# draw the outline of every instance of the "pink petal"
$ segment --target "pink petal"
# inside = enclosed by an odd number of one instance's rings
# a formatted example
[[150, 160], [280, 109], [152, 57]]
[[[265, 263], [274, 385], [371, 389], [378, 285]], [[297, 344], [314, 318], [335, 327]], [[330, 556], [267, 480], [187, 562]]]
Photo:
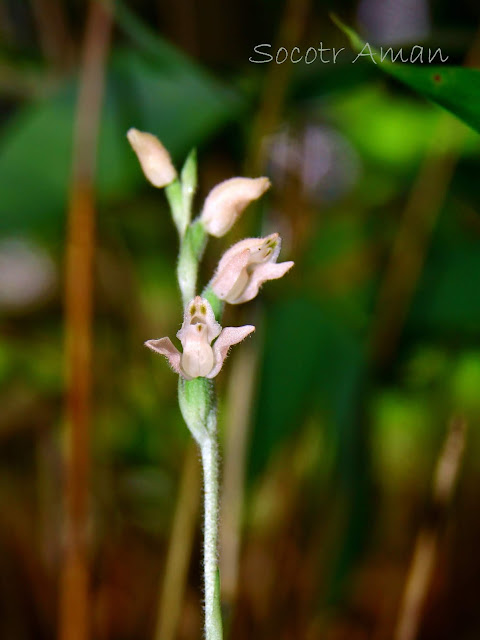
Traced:
[[254, 331], [255, 327], [251, 325], [247, 325], [239, 327], [225, 327], [216, 341], [213, 345], [213, 349], [215, 358], [215, 364], [213, 369], [206, 377], [211, 378], [215, 377], [221, 369], [224, 361], [231, 346], [240, 342], [248, 335]]
[[225, 299], [228, 294], [232, 289], [237, 281], [242, 271], [247, 267], [250, 256], [250, 251], [248, 247], [238, 253], [236, 253], [226, 262], [222, 259], [220, 263], [216, 274], [211, 283], [212, 288], [215, 294], [221, 299]]
[[263, 242], [263, 238], [246, 238], [236, 243], [229, 248], [222, 256], [219, 262], [218, 267], [218, 271], [221, 271], [226, 264], [235, 256], [240, 254], [246, 249], [254, 248], [258, 246]]
[[234, 177], [219, 184], [211, 190], [206, 199], [200, 219], [209, 234], [218, 237], [225, 235], [245, 208], [250, 202], [259, 198], [270, 186], [270, 180], [265, 177], [255, 178]]
[[168, 337], [164, 337], [164, 338], [145, 341], [145, 344], [148, 348], [164, 356], [168, 359], [170, 365], [175, 372], [185, 378], [190, 380], [181, 369], [180, 364], [181, 354]]
[[181, 357], [181, 366], [183, 373], [193, 379], [200, 376], [205, 376], [210, 372], [214, 365], [214, 354], [207, 335], [207, 325], [200, 323], [189, 326], [183, 336], [182, 344], [183, 348], [183, 353]]
[[295, 263], [289, 260], [288, 262], [278, 263], [267, 263], [258, 265], [252, 272], [248, 283], [241, 295], [235, 300], [235, 304], [238, 304], [250, 301], [257, 295], [260, 287], [263, 283], [269, 280], [278, 279], [284, 276]]
[[278, 232], [264, 238], [246, 238], [236, 243], [227, 250], [220, 259], [217, 269], [217, 273], [220, 273], [232, 259], [240, 254], [247, 249], [253, 252], [264, 244], [268, 239], [275, 239], [277, 245], [272, 255], [270, 256], [269, 261], [273, 261], [280, 251], [281, 241]]

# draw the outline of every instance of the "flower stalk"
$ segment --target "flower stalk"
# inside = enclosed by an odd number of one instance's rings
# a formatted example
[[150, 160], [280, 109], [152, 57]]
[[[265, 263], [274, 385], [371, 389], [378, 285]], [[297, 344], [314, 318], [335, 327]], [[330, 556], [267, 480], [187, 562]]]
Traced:
[[218, 436], [217, 431], [217, 411], [215, 394], [212, 382], [203, 377], [198, 377], [189, 381], [179, 378], [179, 402], [182, 414], [189, 429], [200, 448], [204, 483], [204, 550], [203, 554], [204, 568], [205, 612], [205, 636], [207, 640], [222, 640], [223, 636], [220, 600], [218, 552], [219, 496]]
[[213, 431], [201, 446], [201, 454], [204, 477], [204, 496], [205, 512], [204, 535], [204, 574], [205, 596], [205, 635], [208, 640], [221, 640], [223, 636], [220, 599], [218, 556], [219, 491], [218, 447], [215, 421]]
[[197, 221], [187, 227], [181, 242], [177, 267], [177, 278], [182, 297], [184, 307], [195, 295], [199, 264], [207, 243], [207, 235], [201, 222]]
[[178, 397], [180, 409], [185, 422], [200, 449], [204, 482], [204, 576], [205, 598], [205, 640], [223, 640], [220, 598], [220, 584], [218, 555], [219, 499], [219, 480], [217, 414], [217, 402], [213, 379], [221, 370], [230, 347], [242, 341], [255, 330], [255, 326], [222, 327], [220, 323], [225, 303], [237, 304], [253, 299], [265, 281], [282, 277], [294, 263], [276, 263], [281, 244], [278, 233], [263, 239], [248, 239], [233, 246], [221, 260], [215, 276], [203, 290], [202, 296], [197, 294], [197, 282], [200, 262], [210, 235], [219, 237], [227, 233], [236, 220], [250, 202], [261, 196], [270, 185], [268, 178], [233, 178], [218, 185], [209, 194], [199, 217], [192, 222], [192, 205], [197, 183], [196, 153], [190, 153], [179, 176], [172, 164], [168, 153], [158, 139], [151, 135], [131, 128], [128, 138], [139, 160], [146, 177], [156, 187], [164, 187], [174, 223], [178, 231], [180, 244], [177, 268], [177, 278], [184, 310], [183, 324], [176, 335], [182, 346], [181, 352], [168, 337], [146, 341], [146, 346], [167, 358], [171, 368], [179, 375]]

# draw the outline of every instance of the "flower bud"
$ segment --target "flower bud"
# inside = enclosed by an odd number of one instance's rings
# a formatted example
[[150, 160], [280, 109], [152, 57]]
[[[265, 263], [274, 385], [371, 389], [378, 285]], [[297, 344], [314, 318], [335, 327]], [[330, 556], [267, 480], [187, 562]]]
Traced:
[[177, 177], [177, 173], [171, 161], [170, 155], [155, 135], [146, 132], [142, 132], [132, 127], [127, 133], [127, 137], [138, 158], [145, 176], [152, 185], [159, 188], [164, 187], [171, 183]]
[[270, 186], [270, 181], [267, 177], [253, 178], [236, 177], [225, 181], [214, 187], [206, 198], [200, 219], [208, 233], [216, 237], [220, 237], [226, 234], [249, 203], [259, 198]]

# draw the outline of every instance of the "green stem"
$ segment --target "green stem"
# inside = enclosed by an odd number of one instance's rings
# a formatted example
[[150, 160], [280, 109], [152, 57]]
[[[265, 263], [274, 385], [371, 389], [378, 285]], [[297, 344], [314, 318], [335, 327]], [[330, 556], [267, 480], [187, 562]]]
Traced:
[[217, 411], [215, 393], [211, 380], [199, 377], [189, 381], [179, 379], [179, 403], [183, 418], [200, 448], [202, 461], [204, 484], [204, 554], [205, 610], [205, 624], [206, 640], [222, 640], [222, 623], [220, 605], [220, 596], [218, 562], [219, 485], [218, 453], [217, 436]]
[[218, 298], [212, 289], [209, 283], [204, 289], [201, 294], [203, 298], [207, 299], [210, 304], [215, 315], [216, 320], [220, 323], [224, 308], [224, 302]]
[[219, 510], [219, 487], [218, 454], [216, 425], [212, 425], [208, 436], [201, 445], [201, 454], [204, 477], [204, 571], [205, 593], [205, 630], [206, 640], [222, 640], [223, 636], [220, 603], [220, 593], [218, 575], [218, 532]]
[[[205, 630], [206, 640], [222, 640], [223, 635], [220, 602], [218, 559], [219, 485], [218, 452], [217, 447], [217, 413], [215, 393], [211, 381], [204, 378], [198, 378], [188, 381], [179, 378], [178, 399], [183, 418], [200, 448], [202, 461], [204, 481], [204, 571], [205, 595]], [[166, 192], [172, 215], [180, 235], [180, 249], [177, 267], [177, 277], [184, 307], [195, 295], [196, 291], [199, 263], [207, 242], [207, 234], [200, 219], [190, 223], [192, 199], [196, 188], [196, 154], [192, 152], [185, 163], [180, 180], [176, 180], [166, 188]], [[219, 315], [223, 306], [213, 293], [209, 291], [209, 297], [215, 305], [215, 314]]]
[[174, 181], [165, 187], [165, 192], [170, 208], [173, 220], [177, 228], [180, 238], [183, 238], [188, 222], [184, 209], [182, 186], [177, 177]]
[[205, 248], [207, 240], [207, 235], [201, 222], [197, 220], [188, 226], [184, 236], [181, 242], [179, 257], [177, 267], [177, 278], [182, 296], [182, 300], [184, 305], [188, 303], [195, 295], [199, 264]]

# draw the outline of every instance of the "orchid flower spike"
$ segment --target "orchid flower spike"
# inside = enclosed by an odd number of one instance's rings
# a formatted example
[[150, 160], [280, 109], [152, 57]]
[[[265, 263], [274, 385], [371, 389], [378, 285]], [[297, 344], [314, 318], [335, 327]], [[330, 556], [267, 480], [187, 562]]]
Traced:
[[173, 370], [187, 380], [199, 377], [213, 378], [218, 374], [222, 367], [230, 347], [240, 342], [256, 328], [251, 325], [222, 328], [216, 320], [212, 309], [208, 301], [200, 296], [197, 296], [186, 305], [182, 327], [177, 334], [183, 348], [183, 353], [179, 352], [168, 337], [148, 341], [144, 344], [152, 350], [165, 356], [168, 360]]
[[231, 304], [239, 304], [252, 300], [258, 293], [260, 287], [265, 281], [281, 278], [295, 263], [290, 261], [277, 264], [277, 260], [281, 247], [281, 238], [277, 232], [264, 238], [251, 238], [240, 241], [227, 250], [219, 262], [216, 272], [211, 282], [211, 287], [217, 297]]
[[208, 233], [216, 237], [220, 237], [226, 234], [249, 203], [259, 198], [270, 186], [270, 180], [265, 177], [256, 178], [234, 177], [219, 184], [212, 189], [206, 198], [200, 219]]
[[132, 127], [127, 133], [127, 137], [138, 158], [145, 176], [152, 185], [159, 188], [164, 187], [171, 183], [177, 177], [177, 173], [172, 163], [169, 153], [155, 135], [146, 132], [142, 132]]

